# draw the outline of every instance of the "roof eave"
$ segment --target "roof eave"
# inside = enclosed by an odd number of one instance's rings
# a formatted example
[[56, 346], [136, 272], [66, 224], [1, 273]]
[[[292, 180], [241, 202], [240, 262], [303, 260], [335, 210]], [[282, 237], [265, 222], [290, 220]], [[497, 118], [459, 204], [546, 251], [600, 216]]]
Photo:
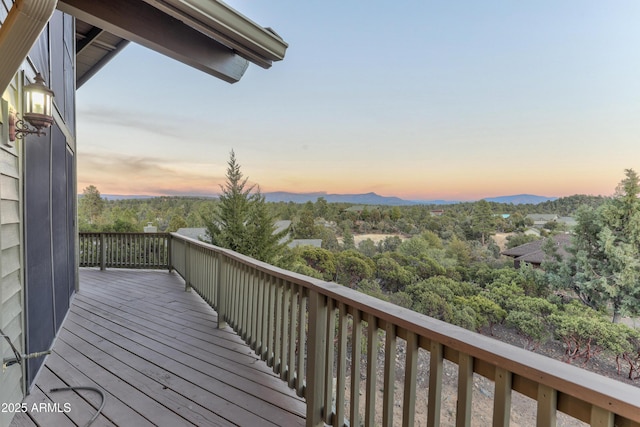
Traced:
[[59, 0], [57, 8], [83, 21], [124, 39], [135, 42], [230, 83], [238, 82], [248, 67], [249, 61], [239, 56], [235, 51], [186, 23], [141, 0], [117, 0], [88, 2], [84, 0]]
[[288, 45], [276, 32], [269, 28], [264, 28], [224, 3], [216, 0], [144, 0], [145, 2], [184, 22], [233, 49], [239, 55], [264, 68], [269, 68], [273, 61], [280, 61], [284, 58]]

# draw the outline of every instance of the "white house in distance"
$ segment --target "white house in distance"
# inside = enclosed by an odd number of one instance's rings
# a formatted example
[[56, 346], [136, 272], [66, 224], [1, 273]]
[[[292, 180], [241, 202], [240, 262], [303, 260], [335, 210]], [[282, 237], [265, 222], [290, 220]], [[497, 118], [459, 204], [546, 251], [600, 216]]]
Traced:
[[[257, 24], [222, 2], [211, 0], [166, 0], [161, 2], [137, 0], [86, 1], [80, 0], [0, 0], [0, 188], [0, 353], [7, 362], [0, 373], [0, 402], [20, 402], [33, 383], [43, 362], [43, 356], [11, 362], [15, 355], [45, 352], [50, 348], [68, 310], [71, 299], [78, 288], [76, 216], [77, 212], [76, 163], [77, 145], [75, 103], [76, 91], [130, 42], [135, 42], [232, 84], [240, 80], [251, 62], [266, 69], [284, 57], [288, 45], [273, 31]], [[0, 427], [9, 426], [14, 414], [9, 411], [0, 411]]]

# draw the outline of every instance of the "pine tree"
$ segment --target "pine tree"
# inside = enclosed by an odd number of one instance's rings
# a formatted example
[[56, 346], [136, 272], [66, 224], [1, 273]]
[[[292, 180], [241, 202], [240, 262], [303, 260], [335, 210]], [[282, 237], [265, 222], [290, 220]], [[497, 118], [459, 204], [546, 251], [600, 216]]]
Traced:
[[239, 165], [236, 160], [234, 151], [232, 149], [228, 163], [225, 184], [220, 186], [222, 192], [219, 198], [220, 202], [217, 211], [206, 222], [207, 234], [212, 244], [230, 249], [244, 254], [248, 252], [248, 239], [246, 225], [249, 219], [251, 193], [253, 186], [246, 187], [248, 178], [244, 178]]
[[205, 220], [208, 240], [214, 245], [230, 249], [266, 262], [274, 262], [284, 245], [281, 241], [288, 233], [288, 229], [275, 234], [275, 222], [259, 189], [254, 193], [255, 185], [247, 186], [247, 179], [243, 175], [232, 149], [228, 163], [225, 185], [221, 185], [220, 203], [211, 217]]
[[496, 221], [492, 211], [491, 205], [485, 200], [481, 200], [476, 202], [473, 208], [472, 219], [472, 230], [481, 236], [481, 244], [484, 246], [488, 237], [495, 233], [495, 225]]
[[249, 222], [247, 224], [247, 234], [250, 238], [249, 244], [250, 248], [247, 255], [265, 262], [273, 264], [277, 261], [278, 256], [288, 241], [287, 236], [289, 232], [289, 227], [276, 233], [275, 223], [275, 219], [269, 210], [264, 197], [259, 190], [251, 197], [251, 209]]
[[102, 198], [100, 192], [94, 185], [90, 185], [83, 190], [83, 194], [79, 202], [79, 209], [81, 214], [85, 216], [90, 224], [95, 224], [100, 216], [104, 212], [105, 202]]
[[312, 202], [307, 202], [307, 203], [300, 214], [299, 218], [295, 226], [295, 235], [297, 239], [311, 239], [317, 237], [318, 231], [315, 222], [313, 206]]
[[640, 192], [640, 178], [632, 169], [625, 170], [626, 177], [619, 185], [613, 198], [597, 208], [584, 207], [579, 210], [577, 216], [577, 225], [574, 229], [575, 234], [571, 250], [573, 255], [568, 262], [564, 283], [574, 290], [584, 303], [596, 309], [611, 309], [613, 313], [613, 321], [617, 323], [622, 315], [640, 316], [640, 202], [637, 197]]

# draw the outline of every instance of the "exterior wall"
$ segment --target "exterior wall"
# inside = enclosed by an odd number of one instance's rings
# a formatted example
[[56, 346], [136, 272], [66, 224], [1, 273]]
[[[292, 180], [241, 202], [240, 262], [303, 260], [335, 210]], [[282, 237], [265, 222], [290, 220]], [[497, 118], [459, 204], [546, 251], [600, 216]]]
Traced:
[[[4, 108], [0, 108], [0, 327], [22, 353], [48, 350], [67, 312], [77, 281], [76, 252], [76, 199], [75, 122], [75, 22], [73, 18], [56, 11], [10, 85], [1, 95]], [[28, 136], [23, 140], [8, 141], [7, 111], [22, 112], [22, 89], [27, 80], [32, 81], [36, 72], [40, 72], [55, 94], [54, 103], [55, 123], [44, 137]], [[29, 360], [27, 366], [14, 365], [0, 372], [0, 403], [19, 403], [27, 392], [43, 361], [42, 358]], [[12, 0], [0, 0], [0, 27], [12, 5]], [[0, 357], [5, 358], [14, 356], [5, 339], [0, 339]], [[14, 414], [0, 412], [0, 427], [8, 426]]]
[[[1, 133], [0, 142], [0, 322], [0, 329], [9, 336], [14, 346], [24, 353], [24, 330], [23, 326], [24, 300], [24, 290], [22, 278], [22, 235], [21, 206], [20, 145], [11, 146], [6, 131]], [[23, 396], [23, 380], [24, 372], [19, 365], [15, 365], [0, 373], [0, 403], [20, 402]], [[9, 346], [3, 338], [0, 344], [2, 358], [14, 356]], [[0, 426], [8, 425], [12, 414], [0, 412]], [[15, 84], [12, 84], [9, 91], [16, 95]], [[7, 121], [5, 116], [2, 120], [6, 128]], [[6, 96], [14, 100], [16, 96]], [[4, 98], [7, 107], [9, 102]]]
[[[71, 297], [75, 289], [76, 268], [75, 251], [75, 202], [77, 198], [75, 188], [75, 31], [73, 17], [56, 12], [29, 54], [30, 60], [45, 79], [54, 92], [54, 116], [57, 123], [43, 136], [27, 136], [24, 145], [24, 212], [25, 258], [24, 267], [26, 299], [26, 349], [28, 353], [41, 352], [49, 349], [67, 313]], [[26, 377], [28, 387], [32, 384], [43, 362], [43, 358], [28, 359]]]

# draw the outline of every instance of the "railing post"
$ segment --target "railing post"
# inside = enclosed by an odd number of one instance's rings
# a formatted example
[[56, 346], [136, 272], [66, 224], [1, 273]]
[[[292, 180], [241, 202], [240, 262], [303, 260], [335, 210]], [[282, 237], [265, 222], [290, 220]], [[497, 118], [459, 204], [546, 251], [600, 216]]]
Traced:
[[184, 268], [185, 291], [186, 292], [192, 291], [191, 290], [190, 271], [190, 243], [185, 241], [185, 252], [184, 257], [185, 255]]
[[226, 283], [227, 271], [227, 266], [222, 253], [218, 253], [217, 256], [218, 265], [216, 281], [217, 291], [217, 309], [216, 309], [218, 316], [218, 328], [223, 330], [227, 325], [225, 319], [227, 312], [226, 302], [227, 298], [227, 288], [228, 284]]
[[100, 233], [100, 243], [99, 247], [100, 255], [100, 270], [105, 270], [106, 266], [106, 249], [105, 244], [106, 240], [106, 236], [104, 233]]
[[306, 424], [308, 427], [323, 426], [324, 424], [323, 419], [324, 413], [327, 409], [327, 404], [324, 400], [324, 390], [326, 371], [325, 361], [327, 348], [326, 341], [327, 313], [327, 297], [318, 293], [319, 292], [310, 289], [309, 296], [309, 304], [307, 358], [306, 383], [306, 390], [307, 412]]
[[172, 254], [172, 249], [173, 237], [170, 233], [166, 235], [167, 254], [167, 258], [166, 260], [169, 272], [173, 272], [174, 268], [173, 269]]

